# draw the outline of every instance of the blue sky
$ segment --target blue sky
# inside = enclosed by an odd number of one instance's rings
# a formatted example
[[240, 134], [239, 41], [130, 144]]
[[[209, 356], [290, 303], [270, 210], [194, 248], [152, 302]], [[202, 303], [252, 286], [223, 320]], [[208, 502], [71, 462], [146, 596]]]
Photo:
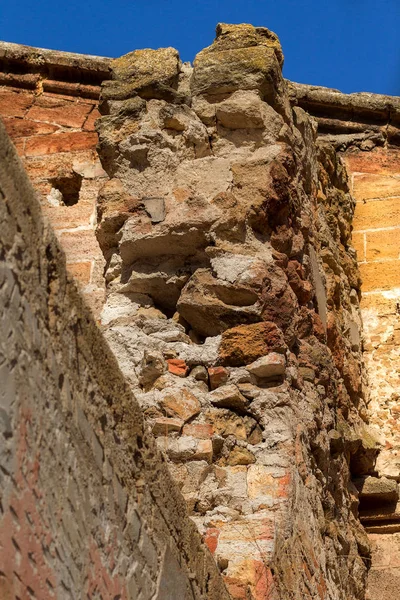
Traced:
[[400, 96], [400, 0], [186, 0], [67, 0], [2, 0], [0, 8], [0, 39], [29, 45], [98, 55], [117, 56], [137, 48], [172, 46], [178, 49], [183, 60], [192, 60], [198, 51], [212, 42], [217, 21], [238, 23], [245, 22], [270, 28], [280, 36], [285, 56], [284, 76], [294, 81], [337, 88], [344, 92], [367, 91]]

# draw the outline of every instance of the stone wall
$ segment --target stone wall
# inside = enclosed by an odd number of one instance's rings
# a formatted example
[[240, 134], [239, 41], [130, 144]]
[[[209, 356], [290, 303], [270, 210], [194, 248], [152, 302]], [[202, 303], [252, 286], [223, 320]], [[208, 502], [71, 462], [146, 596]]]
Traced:
[[102, 316], [105, 333], [139, 401], [187, 501], [188, 508], [213, 553], [233, 598], [322, 598], [363, 598], [369, 555], [368, 541], [357, 517], [358, 492], [350, 480], [351, 473], [360, 477], [372, 473], [378, 446], [368, 430], [361, 351], [360, 280], [350, 229], [355, 204], [350, 194], [345, 168], [329, 140], [316, 141], [316, 125], [298, 105], [292, 108], [290, 90], [281, 73], [283, 57], [278, 38], [268, 29], [220, 24], [215, 42], [197, 55], [193, 67], [182, 63], [174, 48], [135, 51], [111, 63], [112, 79], [103, 84], [98, 127], [100, 160], [110, 178], [99, 192], [97, 236], [106, 260], [107, 301]]
[[97, 136], [93, 123], [99, 115], [97, 108], [100, 83], [108, 77], [109, 59], [44, 50], [0, 42], [0, 113], [7, 131], [14, 143], [35, 188], [42, 196], [41, 200], [43, 212], [49, 219], [66, 253], [69, 271], [80, 283], [86, 299], [97, 315], [104, 301], [103, 258], [94, 234], [96, 200], [99, 187], [106, 176], [100, 165], [96, 152]]
[[0, 597], [5, 600], [32, 598], [49, 599], [105, 598], [170, 600], [174, 598], [220, 600], [228, 597], [214, 562], [187, 515], [184, 503], [152, 438], [145, 428], [141, 411], [118, 368], [117, 364], [72, 280], [66, 275], [64, 255], [53, 233], [43, 220], [39, 203], [11, 143], [0, 124], [0, 377], [0, 487]]
[[[104, 300], [103, 266], [108, 297], [101, 318], [105, 333], [167, 461], [168, 471], [181, 487], [189, 511], [216, 560], [233, 598], [364, 599], [366, 572], [372, 561], [367, 594], [368, 600], [395, 598], [399, 583], [398, 538], [400, 510], [397, 506], [400, 467], [397, 418], [399, 261], [398, 232], [400, 99], [369, 94], [342, 94], [334, 90], [285, 82], [280, 73], [283, 57], [277, 36], [264, 28], [219, 25], [215, 43], [197, 56], [193, 67], [181, 63], [175, 49], [136, 51], [115, 61], [1, 43], [0, 113], [64, 248], [70, 273], [80, 280], [86, 297], [98, 317]], [[136, 595], [136, 585], [152, 590], [149, 581], [137, 581], [124, 591], [126, 525], [121, 538], [117, 510], [109, 512], [97, 499], [126, 493], [127, 481], [114, 478], [103, 464], [101, 482], [93, 474], [89, 485], [94, 515], [89, 528], [94, 539], [84, 582], [77, 574], [76, 544], [87, 515], [81, 501], [81, 483], [88, 475], [86, 463], [62, 449], [63, 436], [56, 453], [61, 474], [67, 465], [79, 475], [51, 504], [67, 504], [82, 515], [77, 534], [66, 529], [67, 509], [46, 515], [52, 492], [30, 476], [25, 500], [51, 524], [61, 523], [57, 539], [64, 547], [69, 570], [34, 548], [46, 570], [54, 570], [56, 584], [94, 593]], [[39, 585], [30, 551], [18, 552], [27, 539], [42, 539], [41, 515], [34, 519], [35, 537], [19, 525], [18, 503], [12, 504], [5, 520], [9, 546], [31, 579], [19, 587]], [[83, 410], [66, 410], [72, 426], [67, 441], [87, 439], [91, 448], [85, 459], [99, 463], [105, 415], [95, 412], [92, 434]], [[163, 572], [171, 570], [179, 588], [170, 593], [163, 577], [158, 598], [178, 593], [188, 583], [174, 561], [183, 563], [178, 550], [172, 559], [162, 540], [155, 569], [165, 552]], [[36, 448], [35, 430], [30, 413], [19, 438]], [[100, 85], [103, 80], [99, 125], [101, 166], [95, 152], [97, 137], [94, 129]], [[115, 536], [107, 551], [99, 533], [101, 519], [110, 522], [106, 543]], [[23, 474], [36, 473], [38, 463], [20, 462]], [[42, 421], [56, 422], [60, 415], [46, 413]], [[43, 447], [44, 465], [56, 459]], [[139, 540], [148, 575], [152, 568]], [[369, 531], [370, 548], [358, 516]], [[110, 548], [116, 545], [120, 554], [112, 557]], [[110, 560], [118, 565], [111, 575]]]
[[295, 84], [290, 85], [295, 100], [318, 120], [320, 139], [329, 140], [343, 157], [349, 174], [350, 188], [356, 201], [352, 242], [357, 251], [362, 283], [361, 309], [363, 321], [363, 352], [368, 380], [367, 403], [369, 419], [380, 439], [380, 450], [372, 477], [355, 479], [359, 491], [361, 521], [367, 529], [371, 543], [371, 570], [369, 574], [367, 596], [368, 600], [390, 600], [398, 594], [400, 572], [398, 534], [400, 527], [400, 507], [398, 502], [400, 473], [398, 413], [399, 363], [399, 342], [400, 252], [399, 247], [400, 155], [398, 146], [400, 139], [400, 98], [370, 94], [342, 94], [334, 90]]

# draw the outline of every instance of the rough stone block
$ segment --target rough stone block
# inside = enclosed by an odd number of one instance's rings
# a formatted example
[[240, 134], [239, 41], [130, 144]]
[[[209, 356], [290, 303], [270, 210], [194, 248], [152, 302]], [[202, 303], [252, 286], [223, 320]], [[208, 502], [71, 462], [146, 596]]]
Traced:
[[285, 345], [282, 333], [278, 327], [272, 322], [267, 322], [248, 325], [242, 325], [228, 330], [223, 333], [219, 350], [220, 359], [223, 364], [233, 366], [241, 366], [252, 362], [272, 351], [283, 351]]
[[384, 503], [396, 503], [399, 497], [398, 483], [394, 479], [371, 477], [370, 476], [363, 478], [355, 479], [354, 483], [359, 492], [361, 502], [366, 501]]
[[389, 261], [382, 262], [364, 263], [360, 264], [360, 271], [362, 279], [362, 288], [365, 292], [379, 290], [390, 290], [397, 287], [400, 287], [400, 260], [387, 260]]
[[271, 378], [278, 377], [284, 375], [286, 368], [286, 360], [284, 356], [280, 354], [274, 353], [270, 353], [265, 356], [258, 359], [254, 362], [247, 366], [247, 370], [253, 375], [259, 378]]
[[399, 229], [378, 231], [376, 232], [369, 232], [365, 234], [366, 238], [366, 260], [370, 261], [386, 259], [400, 259], [400, 227]]

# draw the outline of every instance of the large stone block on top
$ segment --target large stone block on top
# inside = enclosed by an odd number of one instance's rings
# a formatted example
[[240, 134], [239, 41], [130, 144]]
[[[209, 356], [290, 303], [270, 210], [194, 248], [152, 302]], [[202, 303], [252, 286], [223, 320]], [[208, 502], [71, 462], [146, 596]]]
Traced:
[[195, 58], [193, 77], [191, 83], [191, 87], [193, 95], [206, 94], [216, 95], [229, 93], [239, 90], [259, 90], [268, 98], [272, 98], [277, 90], [281, 89], [283, 82], [281, 74], [281, 65], [283, 61], [283, 57], [278, 38], [266, 28], [256, 28], [250, 25], [231, 25], [219, 24], [216, 29], [217, 36], [213, 44], [199, 53]]

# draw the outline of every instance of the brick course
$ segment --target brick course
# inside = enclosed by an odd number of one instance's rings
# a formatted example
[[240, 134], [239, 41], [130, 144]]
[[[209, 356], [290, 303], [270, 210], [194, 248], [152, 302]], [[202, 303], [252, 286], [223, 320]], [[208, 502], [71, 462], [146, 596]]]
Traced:
[[[77, 263], [91, 263], [91, 269], [85, 271], [86, 275], [78, 278], [81, 284], [85, 284], [84, 293], [89, 304], [98, 316], [102, 306], [104, 295], [104, 283], [98, 279], [87, 281], [87, 272], [94, 273], [94, 262], [103, 262], [102, 254], [96, 240], [94, 232], [96, 199], [99, 187], [106, 175], [102, 169], [96, 152], [97, 136], [94, 129], [94, 122], [98, 118], [97, 101], [99, 89], [91, 85], [86, 89], [82, 82], [53, 81], [46, 78], [46, 56], [43, 63], [43, 74], [38, 77], [19, 75], [13, 79], [9, 77], [0, 82], [0, 113], [6, 128], [16, 147], [38, 192], [43, 196], [42, 201], [43, 210], [56, 230], [66, 230], [80, 228], [81, 232], [64, 236], [67, 262], [71, 262], [71, 273], [77, 276]], [[60, 190], [76, 181], [78, 202], [66, 206], [62, 197], [58, 203], [50, 196], [53, 187]], [[81, 57], [74, 67], [79, 77], [79, 67], [85, 57]], [[19, 62], [17, 70], [28, 67], [29, 63]], [[65, 57], [57, 56], [59, 70]], [[22, 87], [18, 89], [10, 87], [18, 81]], [[93, 95], [97, 98], [87, 98], [88, 94]], [[90, 79], [90, 73], [84, 76]]]

